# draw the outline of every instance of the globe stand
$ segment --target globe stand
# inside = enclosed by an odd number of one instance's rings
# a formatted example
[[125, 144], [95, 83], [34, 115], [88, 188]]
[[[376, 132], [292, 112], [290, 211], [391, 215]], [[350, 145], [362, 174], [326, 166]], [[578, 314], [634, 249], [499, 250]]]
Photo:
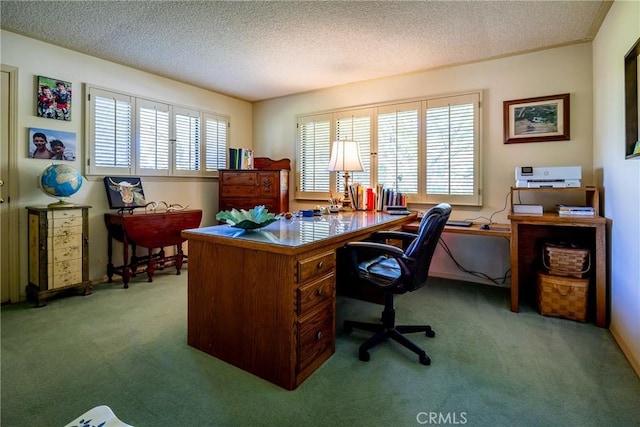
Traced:
[[55, 209], [62, 209], [71, 207], [75, 206], [75, 204], [59, 198], [58, 202], [54, 202], [47, 205], [48, 208]]

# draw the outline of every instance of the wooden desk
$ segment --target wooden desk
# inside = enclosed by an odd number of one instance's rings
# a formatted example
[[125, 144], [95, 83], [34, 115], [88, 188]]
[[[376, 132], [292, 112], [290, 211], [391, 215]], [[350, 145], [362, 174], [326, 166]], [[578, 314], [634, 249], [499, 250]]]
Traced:
[[[139, 268], [143, 267], [147, 274], [150, 283], [155, 270], [175, 266], [178, 275], [184, 261], [182, 243], [186, 240], [180, 234], [182, 230], [199, 226], [202, 215], [202, 210], [186, 210], [184, 211], [158, 212], [151, 213], [117, 214], [108, 213], [104, 215], [105, 223], [108, 230], [108, 258], [107, 271], [108, 281], [112, 283], [112, 275], [117, 274], [123, 278], [124, 288], [128, 288], [129, 279], [137, 274]], [[113, 239], [123, 243], [123, 265], [115, 267], [112, 261]], [[136, 257], [136, 246], [140, 246], [148, 249], [148, 255], [144, 257]], [[177, 246], [177, 253], [166, 257], [163, 247]], [[160, 248], [159, 253], [153, 255], [152, 251], [155, 248]], [[129, 245], [132, 245], [132, 254], [129, 258]]]
[[[446, 225], [443, 232], [447, 233], [466, 234], [496, 237], [500, 237], [511, 238], [511, 229], [510, 224], [492, 224], [490, 230], [481, 229], [481, 224], [475, 223], [468, 227], [452, 226]], [[418, 232], [420, 221], [413, 221], [402, 226], [404, 231]]]
[[294, 389], [335, 352], [335, 327], [336, 249], [348, 242], [367, 238], [375, 231], [400, 229], [405, 222], [414, 220], [415, 215], [405, 217], [373, 212], [352, 212], [319, 217], [282, 219], [260, 230], [247, 232], [224, 225], [182, 231], [182, 236], [189, 240], [188, 311], [188, 344], [198, 349], [287, 389]]

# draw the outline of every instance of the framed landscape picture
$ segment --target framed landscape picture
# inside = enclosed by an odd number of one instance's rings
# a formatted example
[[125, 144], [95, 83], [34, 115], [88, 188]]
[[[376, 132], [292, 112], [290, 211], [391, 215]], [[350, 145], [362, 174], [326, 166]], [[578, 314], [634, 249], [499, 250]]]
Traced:
[[503, 101], [504, 139], [504, 144], [515, 143], [570, 140], [570, 93], [556, 95], [507, 101]]
[[71, 108], [72, 86], [70, 82], [65, 81], [58, 79], [42, 76], [37, 76], [37, 92], [36, 96], [37, 104], [37, 116], [40, 117], [66, 121], [71, 121]]

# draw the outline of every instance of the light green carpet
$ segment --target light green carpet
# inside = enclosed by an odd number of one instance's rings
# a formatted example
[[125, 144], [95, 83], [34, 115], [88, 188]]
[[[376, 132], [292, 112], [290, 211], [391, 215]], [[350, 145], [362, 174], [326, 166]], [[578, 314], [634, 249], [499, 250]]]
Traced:
[[[132, 280], [130, 289], [122, 289], [121, 282], [97, 285], [92, 296], [72, 296], [53, 299], [42, 309], [23, 304], [2, 307], [1, 372], [1, 423], [3, 427], [62, 426], [96, 405], [108, 404], [122, 421], [137, 426], [412, 426], [449, 422], [471, 426], [640, 426], [640, 381], [607, 330], [567, 320], [543, 317], [525, 306], [520, 314], [509, 312], [508, 289], [433, 278], [422, 290], [398, 297], [396, 303], [398, 323], [430, 323], [437, 335], [431, 340], [418, 333], [412, 336], [431, 356], [432, 366], [421, 366], [413, 354], [391, 341], [372, 349], [370, 363], [357, 360], [357, 348], [369, 335], [359, 331], [347, 336], [338, 328], [336, 353], [295, 391], [287, 391], [186, 345], [187, 268], [180, 277], [167, 272], [157, 274], [152, 284], [140, 277]], [[344, 319], [378, 320], [381, 306], [339, 297], [337, 307], [339, 327]]]

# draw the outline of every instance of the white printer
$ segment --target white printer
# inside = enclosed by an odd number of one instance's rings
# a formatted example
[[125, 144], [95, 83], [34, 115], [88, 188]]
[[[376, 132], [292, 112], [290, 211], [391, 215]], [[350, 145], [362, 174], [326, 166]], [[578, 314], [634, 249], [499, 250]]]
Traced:
[[533, 188], [568, 188], [581, 186], [581, 166], [542, 167], [520, 166], [515, 168], [516, 187]]

